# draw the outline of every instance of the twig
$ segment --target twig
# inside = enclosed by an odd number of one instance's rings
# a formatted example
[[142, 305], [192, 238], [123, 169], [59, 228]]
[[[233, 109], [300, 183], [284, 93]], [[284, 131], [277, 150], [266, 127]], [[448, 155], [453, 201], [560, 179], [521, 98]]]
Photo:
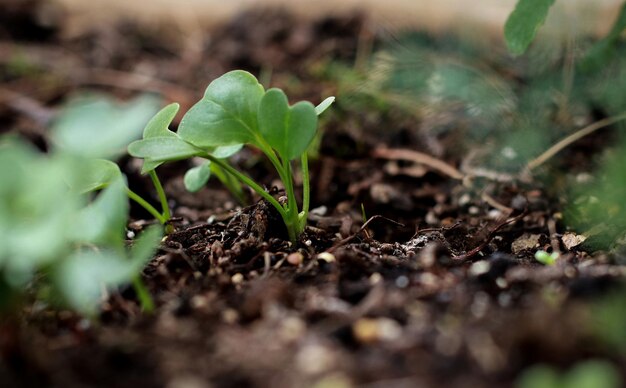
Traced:
[[494, 198], [486, 192], [482, 192], [481, 199], [489, 205], [494, 208], [498, 210], [508, 214], [513, 213], [514, 209], [503, 204], [499, 202]]
[[327, 252], [331, 253], [341, 246], [345, 245], [357, 236], [364, 231], [371, 222], [376, 219], [382, 219], [401, 227], [404, 227], [405, 225], [380, 215], [374, 215], [365, 222], [361, 227], [358, 232], [355, 233], [339, 241], [326, 251]]
[[379, 158], [393, 160], [405, 160], [425, 165], [446, 175], [454, 179], [462, 181], [466, 176], [456, 168], [447, 163], [428, 154], [407, 149], [392, 149], [380, 147], [382, 148], [377, 148], [372, 152], [372, 156]]
[[476, 247], [469, 251], [464, 254], [451, 257], [455, 260], [466, 260], [470, 259], [476, 255], [491, 241], [494, 234], [499, 230], [505, 226], [509, 224], [513, 223], [517, 221], [526, 215], [526, 210], [517, 216], [510, 219], [506, 219], [498, 224], [488, 233], [483, 242]]
[[538, 157], [529, 162], [523, 170], [528, 173], [535, 169], [541, 165], [568, 146], [580, 139], [594, 132], [599, 129], [606, 127], [622, 120], [626, 119], [626, 113], [611, 117], [595, 122], [568, 136], [561, 140], [544, 152]]

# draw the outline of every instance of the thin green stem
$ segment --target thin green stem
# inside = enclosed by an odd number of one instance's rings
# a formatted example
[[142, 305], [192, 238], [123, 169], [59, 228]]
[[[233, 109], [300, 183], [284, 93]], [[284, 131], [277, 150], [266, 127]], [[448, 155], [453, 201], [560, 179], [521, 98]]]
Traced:
[[142, 207], [147, 211], [162, 224], [165, 224], [168, 220], [157, 210], [140, 196], [128, 188], [127, 187], [126, 191], [129, 198], [134, 201]]
[[288, 207], [289, 221], [287, 225], [288, 230], [290, 235], [296, 237], [299, 235], [299, 229], [298, 206], [295, 194], [293, 176], [291, 169], [291, 164], [289, 160], [284, 160], [283, 167], [287, 177], [286, 181], [284, 181], [285, 187], [286, 192], [288, 200]]
[[207, 153], [202, 156], [206, 158], [220, 167], [243, 183], [250, 187], [271, 204], [278, 210], [284, 220], [288, 220], [286, 210], [282, 207], [278, 201], [268, 193], [257, 183], [253, 180], [247, 176], [243, 174], [231, 166], [227, 164]]
[[149, 175], [157, 192], [161, 205], [163, 218], [167, 221], [170, 221], [171, 215], [165, 192], [161, 183], [154, 169], [149, 171]]
[[226, 172], [220, 167], [212, 162], [210, 168], [212, 172], [220, 181], [231, 193], [241, 205], [246, 205], [246, 200], [245, 195], [239, 182], [239, 181], [230, 174]]
[[136, 275], [133, 279], [132, 284], [143, 311], [147, 313], [151, 313], [155, 310], [155, 305], [153, 299], [141, 278], [140, 275]]
[[310, 206], [310, 178], [308, 162], [308, 155], [305, 151], [301, 157], [301, 167], [303, 190], [303, 202], [302, 206], [303, 222], [302, 228], [303, 230], [307, 219]]
[[[279, 174], [279, 177], [284, 184], [286, 185], [289, 178], [289, 174], [286, 170], [274, 151], [272, 147], [260, 136], [256, 137], [257, 146], [268, 158], [273, 165], [276, 170]], [[286, 205], [289, 206], [289, 203]]]

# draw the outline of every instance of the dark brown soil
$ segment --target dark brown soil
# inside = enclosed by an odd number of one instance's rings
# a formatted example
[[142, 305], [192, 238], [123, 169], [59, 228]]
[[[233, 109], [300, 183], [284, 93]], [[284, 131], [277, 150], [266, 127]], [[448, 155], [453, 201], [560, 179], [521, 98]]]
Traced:
[[[565, 368], [587, 358], [602, 357], [625, 366], [623, 357], [598, 342], [588, 302], [616, 287], [626, 270], [606, 254], [592, 254], [564, 245], [560, 203], [539, 182], [490, 184], [490, 194], [500, 205], [484, 201], [481, 181], [470, 186], [430, 168], [420, 166], [388, 152], [399, 148], [430, 152], [419, 135], [419, 120], [397, 111], [355, 111], [338, 104], [326, 122], [319, 158], [312, 162], [313, 210], [308, 230], [296, 246], [287, 242], [278, 216], [262, 201], [241, 209], [215, 181], [194, 196], [181, 189], [185, 162], [166, 166], [161, 171], [177, 217], [176, 228], [143, 273], [159, 309], [152, 315], [141, 314], [132, 289], [122, 289], [104, 303], [99, 323], [37, 303], [28, 304], [19, 317], [0, 321], [0, 379], [2, 387], [164, 387], [173, 388], [218, 387], [508, 387], [526, 367], [542, 362]], [[46, 126], [61, 101], [78, 90], [103, 90], [124, 98], [147, 91], [160, 93], [166, 101], [181, 101], [184, 112], [212, 79], [235, 67], [271, 76], [271, 85], [285, 88], [292, 97], [316, 102], [337, 92], [336, 86], [317, 71], [331, 59], [350, 65], [377, 36], [362, 16], [303, 23], [277, 11], [250, 12], [207, 34], [200, 44], [166, 28], [147, 31], [128, 23], [67, 40], [50, 27], [40, 29], [35, 38], [18, 29], [34, 22], [24, 10], [22, 22], [0, 35], [0, 132], [17, 132], [46, 149]], [[276, 179], [257, 153], [246, 151], [233, 160], [270, 188]], [[122, 161], [132, 187], [143, 194], [152, 195], [133, 160]], [[449, 137], [436, 157], [454, 166], [463, 160], [454, 148], [464, 139]], [[532, 255], [539, 248], [563, 250], [559, 265], [548, 267], [537, 263]], [[132, 230], [142, 229], [148, 216], [133, 208]], [[18, 54], [30, 65], [19, 67], [9, 60]], [[371, 220], [363, 226], [361, 205]]]

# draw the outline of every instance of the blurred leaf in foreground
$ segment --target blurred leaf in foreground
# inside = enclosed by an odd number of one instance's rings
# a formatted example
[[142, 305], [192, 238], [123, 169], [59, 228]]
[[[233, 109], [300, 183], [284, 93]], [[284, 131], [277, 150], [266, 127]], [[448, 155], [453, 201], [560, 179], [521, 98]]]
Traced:
[[62, 110], [52, 129], [52, 141], [61, 151], [90, 158], [115, 158], [124, 153], [127, 145], [131, 142], [140, 138], [145, 124], [159, 110], [160, 104], [159, 98], [149, 95], [141, 96], [125, 104], [120, 104], [108, 97], [99, 95], [91, 95], [70, 100]]

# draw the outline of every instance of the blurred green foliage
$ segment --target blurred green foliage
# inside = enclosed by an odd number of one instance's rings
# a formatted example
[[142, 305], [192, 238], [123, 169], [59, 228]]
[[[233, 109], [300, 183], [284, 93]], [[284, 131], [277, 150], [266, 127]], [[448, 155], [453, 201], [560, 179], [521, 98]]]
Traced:
[[621, 386], [621, 377], [615, 367], [611, 364], [607, 362], [598, 360], [590, 360], [584, 362], [578, 363], [565, 373], [560, 373], [555, 369], [545, 365], [538, 365], [530, 368], [523, 372], [517, 381], [516, 388], [617, 388]]
[[[132, 282], [138, 285], [139, 274], [145, 264], [152, 256], [162, 236], [162, 226], [149, 227], [128, 249], [125, 242], [129, 207], [125, 177], [114, 162], [94, 157], [117, 157], [129, 141], [140, 137], [142, 126], [158, 107], [154, 98], [140, 98], [125, 106], [117, 105], [107, 98], [90, 97], [86, 100], [75, 100], [63, 111], [52, 132], [54, 144], [50, 152], [44, 153], [15, 137], [0, 137], [0, 250], [0, 310], [12, 309], [24, 297], [27, 290], [47, 289], [53, 291], [42, 293], [51, 296], [50, 302], [60, 302], [86, 315], [95, 315], [104, 290]], [[146, 308], [151, 302], [143, 295], [142, 303]], [[93, 190], [102, 190], [96, 196]]]

